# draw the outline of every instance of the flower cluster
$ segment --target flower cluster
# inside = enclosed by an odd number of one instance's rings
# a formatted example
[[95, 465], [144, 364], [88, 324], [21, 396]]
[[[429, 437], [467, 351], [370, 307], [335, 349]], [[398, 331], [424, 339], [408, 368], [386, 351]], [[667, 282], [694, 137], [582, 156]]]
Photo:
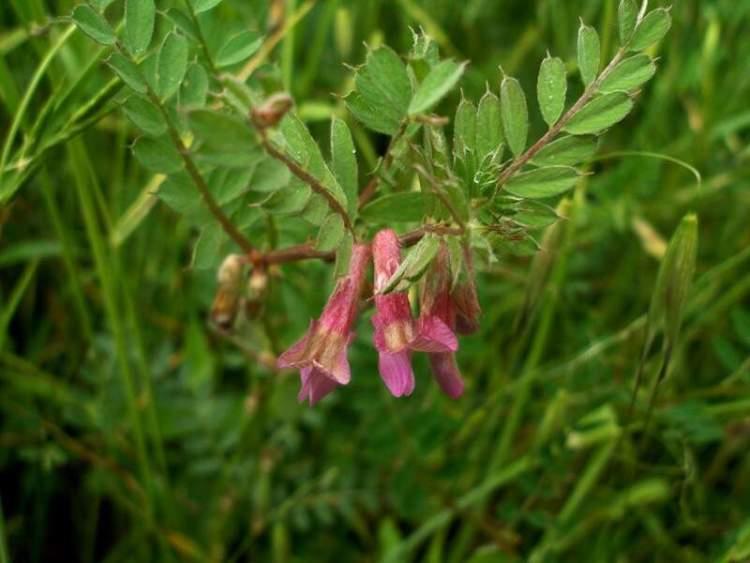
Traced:
[[377, 233], [370, 247], [361, 243], [354, 246], [348, 274], [339, 280], [319, 319], [312, 322], [307, 333], [278, 358], [278, 368], [299, 368], [302, 384], [298, 399], [315, 404], [339, 385], [346, 385], [352, 379], [346, 353], [353, 336], [353, 328], [370, 258], [374, 265], [374, 343], [379, 355], [378, 365], [381, 378], [390, 392], [397, 397], [410, 395], [416, 386], [410, 355], [415, 351], [427, 353], [434, 376], [442, 390], [453, 399], [463, 394], [464, 384], [455, 359], [458, 343], [457, 334], [473, 333], [478, 327], [479, 308], [469, 256], [466, 260], [469, 272], [468, 280], [453, 286], [447, 249], [443, 243], [421, 285], [419, 318], [413, 318], [407, 293], [403, 290], [384, 294], [383, 290], [401, 263], [399, 239], [394, 231], [387, 229]]

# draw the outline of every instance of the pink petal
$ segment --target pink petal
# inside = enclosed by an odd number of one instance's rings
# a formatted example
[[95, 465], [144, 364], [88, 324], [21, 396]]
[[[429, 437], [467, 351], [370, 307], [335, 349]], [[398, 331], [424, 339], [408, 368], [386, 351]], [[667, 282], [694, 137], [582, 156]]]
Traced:
[[302, 386], [298, 395], [298, 401], [303, 402], [307, 399], [312, 407], [313, 406], [337, 387], [336, 382], [332, 380], [319, 370], [309, 366], [309, 368], [303, 368], [300, 372], [302, 382]]
[[458, 341], [456, 336], [452, 329], [444, 322], [436, 316], [429, 315], [420, 319], [418, 323], [418, 335], [412, 343], [410, 347], [414, 350], [432, 353], [449, 352], [455, 352], [458, 348]]
[[444, 393], [452, 398], [456, 399], [462, 395], [464, 391], [464, 384], [455, 360], [454, 353], [440, 353], [438, 354], [431, 354], [429, 357], [434, 377]]
[[332, 374], [335, 381], [340, 384], [348, 384], [351, 379], [351, 374], [350, 367], [347, 356], [347, 347], [344, 347], [339, 355]]
[[410, 355], [406, 350], [395, 354], [385, 353], [379, 353], [379, 371], [382, 379], [392, 395], [396, 397], [407, 396], [413, 392], [415, 384]]
[[304, 336], [292, 345], [276, 359], [276, 367], [283, 369], [286, 368], [294, 368], [301, 367], [309, 361], [305, 353], [310, 341], [310, 337], [315, 331], [316, 321], [310, 321], [310, 326]]
[[384, 334], [384, 323], [376, 311], [372, 316], [371, 319], [374, 329], [373, 336], [373, 340], [375, 347], [378, 351], [386, 351], [386, 344]]
[[281, 369], [293, 367], [300, 367], [301, 364], [306, 363], [305, 354], [311, 332], [313, 329], [313, 323], [307, 333], [277, 358], [277, 367]]

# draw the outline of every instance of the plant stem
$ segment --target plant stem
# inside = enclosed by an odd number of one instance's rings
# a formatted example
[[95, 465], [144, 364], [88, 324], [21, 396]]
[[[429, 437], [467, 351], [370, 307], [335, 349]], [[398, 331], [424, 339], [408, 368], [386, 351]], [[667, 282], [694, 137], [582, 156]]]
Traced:
[[184, 4], [185, 4], [191, 20], [195, 28], [198, 41], [207, 63], [210, 71], [213, 75], [218, 76], [218, 71], [216, 67], [201, 28], [200, 23], [197, 17], [190, 0], [184, 0]]
[[[319, 251], [309, 244], [303, 244], [263, 253], [257, 253], [249, 259], [255, 267], [264, 267], [271, 265], [288, 263], [300, 261], [317, 259], [325, 261], [333, 261], [335, 257], [335, 251]], [[404, 234], [399, 239], [402, 247], [408, 247], [412, 246], [422, 239], [425, 234], [430, 233], [441, 235], [448, 235], [459, 236], [463, 234], [462, 230], [452, 227], [440, 225], [425, 225], [420, 228]]]
[[188, 173], [199, 192], [206, 206], [225, 232], [247, 255], [252, 256], [258, 252], [254, 246], [237, 228], [226, 215], [212, 195], [209, 187], [192, 158], [190, 151], [183, 142], [164, 105], [154, 91], [149, 87], [148, 96], [151, 101], [159, 110], [167, 126], [168, 133], [172, 142], [177, 149]]
[[325, 199], [330, 209], [342, 218], [345, 228], [354, 236], [353, 226], [349, 217], [345, 209], [326, 187], [322, 185], [319, 181], [285, 153], [274, 146], [267, 136], [263, 129], [258, 128], [262, 144], [267, 153], [272, 157], [281, 162], [288, 168], [291, 173], [304, 182], [316, 193]]

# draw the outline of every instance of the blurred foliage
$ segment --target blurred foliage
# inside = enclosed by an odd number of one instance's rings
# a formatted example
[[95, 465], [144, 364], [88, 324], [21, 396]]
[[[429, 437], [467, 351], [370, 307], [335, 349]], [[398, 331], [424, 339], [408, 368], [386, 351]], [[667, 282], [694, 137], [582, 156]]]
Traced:
[[[0, 130], [4, 139], [31, 83], [40, 80], [19, 127], [24, 136], [51, 99], [61, 117], [88, 108], [80, 127], [45, 150], [13, 201], [0, 211], [0, 494], [0, 556], [7, 550], [12, 561], [473, 561], [744, 561], [750, 557], [750, 392], [750, 106], [750, 2], [685, 0], [672, 6], [673, 29], [657, 49], [659, 72], [642, 94], [633, 113], [603, 139], [590, 171], [569, 202], [568, 216], [540, 241], [546, 250], [532, 258], [506, 255], [479, 279], [484, 321], [479, 334], [463, 340], [459, 357], [468, 392], [457, 402], [439, 395], [421, 358], [416, 362], [417, 390], [409, 399], [392, 399], [378, 378], [369, 322], [362, 321], [350, 357], [355, 379], [313, 410], [295, 403], [297, 376], [271, 374], [259, 358], [284, 349], [317, 317], [331, 283], [330, 265], [310, 261], [274, 269], [258, 320], [230, 342], [205, 324], [215, 285], [212, 268], [189, 267], [196, 230], [150, 195], [159, 185], [131, 155], [136, 131], [122, 113], [86, 104], [112, 79], [91, 41], [76, 31], [37, 77], [36, 70], [68, 28], [73, 0], [6, 0], [0, 4]], [[347, 65], [363, 62], [367, 45], [386, 43], [402, 54], [411, 48], [411, 28], [423, 27], [450, 57], [471, 62], [460, 84], [467, 97], [478, 101], [489, 82], [498, 89], [498, 64], [531, 91], [547, 49], [573, 68], [579, 16], [599, 30], [604, 53], [613, 53], [617, 39], [617, 1], [417, 0], [324, 0], [314, 3], [223, 0], [206, 40], [217, 43], [236, 30], [282, 29], [283, 37], [258, 79], [290, 90], [314, 136], [327, 146], [329, 116], [344, 113], [341, 97], [353, 87]], [[640, 359], [661, 256], [683, 216], [693, 211], [700, 219], [696, 276], [658, 395], [651, 393], [663, 362], [658, 343]], [[385, 142], [350, 123], [361, 158], [360, 170], [371, 170]], [[287, 234], [264, 229], [262, 246], [274, 247]], [[635, 376], [641, 362], [644, 381], [629, 411]], [[684, 167], [655, 153], [688, 163], [701, 172], [702, 184]], [[451, 114], [459, 100], [456, 94], [436, 109]], [[544, 131], [541, 117], [532, 117], [532, 138]], [[283, 25], [302, 14], [296, 26]]]

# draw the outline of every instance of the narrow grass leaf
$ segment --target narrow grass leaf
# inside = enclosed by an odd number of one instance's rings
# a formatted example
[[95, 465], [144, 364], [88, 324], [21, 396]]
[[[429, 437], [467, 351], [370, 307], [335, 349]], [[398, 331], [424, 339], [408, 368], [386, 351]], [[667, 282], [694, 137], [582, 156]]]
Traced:
[[591, 136], [563, 136], [545, 146], [534, 157], [531, 162], [539, 166], [564, 165], [572, 166], [585, 161], [592, 157], [596, 151], [597, 147], [596, 137]]
[[331, 168], [346, 197], [348, 213], [353, 221], [356, 217], [358, 202], [358, 168], [356, 156], [356, 151], [350, 130], [345, 121], [339, 118], [333, 118], [331, 122]]
[[430, 70], [430, 71], [418, 87], [412, 98], [408, 111], [410, 115], [422, 113], [430, 109], [435, 105], [449, 92], [453, 89], [460, 79], [465, 69], [466, 63], [459, 64], [451, 60], [444, 60]]
[[629, 49], [638, 51], [643, 50], [660, 41], [664, 37], [671, 27], [671, 17], [668, 10], [663, 8], [659, 8], [647, 14], [640, 22], [637, 26], [633, 34]]
[[574, 168], [567, 166], [549, 166], [515, 175], [503, 188], [515, 196], [535, 199], [553, 197], [565, 192], [574, 186], [579, 177], [578, 171]]
[[635, 0], [621, 0], [618, 9], [618, 29], [621, 46], [627, 44], [630, 40], [636, 27], [638, 15], [638, 7]]
[[263, 41], [263, 37], [256, 33], [251, 31], [246, 31], [229, 38], [220, 49], [216, 58], [216, 65], [221, 68], [232, 66], [240, 63], [244, 61], [254, 54], [260, 47]]
[[170, 32], [166, 36], [161, 46], [158, 57], [157, 70], [157, 82], [159, 95], [164, 99], [168, 99], [177, 92], [184, 77], [187, 70], [189, 49], [188, 43], [185, 37], [174, 32]]
[[587, 86], [595, 80], [599, 72], [601, 60], [601, 49], [600, 40], [597, 32], [594, 28], [581, 23], [578, 34], [577, 49], [577, 57], [579, 69], [583, 83]]
[[71, 17], [78, 28], [92, 39], [97, 42], [104, 45], [113, 45], [116, 41], [116, 36], [113, 30], [107, 21], [102, 15], [86, 4], [81, 4], [74, 9]]
[[575, 135], [582, 135], [599, 133], [617, 123], [626, 117], [633, 107], [633, 102], [629, 96], [622, 92], [615, 92], [596, 97], [583, 107], [568, 123], [564, 130]]
[[154, 0], [126, 0], [125, 8], [124, 41], [125, 45], [130, 53], [136, 56], [143, 54], [148, 48], [153, 37], [155, 21], [156, 11]]
[[617, 65], [601, 84], [600, 91], [604, 92], [623, 91], [631, 91], [639, 87], [653, 77], [656, 71], [656, 66], [651, 57], [645, 54], [638, 54], [623, 60]]
[[660, 267], [658, 276], [649, 314], [649, 322], [663, 317], [665, 334], [672, 344], [676, 343], [681, 323], [682, 316], [692, 280], [695, 268], [698, 234], [698, 221], [696, 215], [690, 214], [683, 218], [677, 230], [670, 241], [667, 251]]
[[516, 78], [504, 77], [501, 86], [501, 111], [505, 137], [512, 152], [516, 156], [522, 153], [526, 145], [529, 123], [527, 103], [525, 95], [520, 84]]
[[121, 80], [128, 86], [136, 92], [143, 94], [147, 93], [147, 85], [140, 68], [131, 61], [119, 53], [113, 53], [106, 62]]
[[488, 90], [480, 100], [476, 115], [476, 151], [477, 157], [480, 162], [484, 160], [488, 155], [493, 154], [493, 161], [499, 161], [502, 157], [503, 130], [501, 113], [502, 113], [500, 100], [495, 94]]
[[537, 87], [537, 93], [540, 110], [545, 121], [550, 127], [555, 124], [562, 114], [565, 105], [567, 89], [567, 81], [565, 64], [560, 58], [548, 56], [541, 64], [538, 76]]

